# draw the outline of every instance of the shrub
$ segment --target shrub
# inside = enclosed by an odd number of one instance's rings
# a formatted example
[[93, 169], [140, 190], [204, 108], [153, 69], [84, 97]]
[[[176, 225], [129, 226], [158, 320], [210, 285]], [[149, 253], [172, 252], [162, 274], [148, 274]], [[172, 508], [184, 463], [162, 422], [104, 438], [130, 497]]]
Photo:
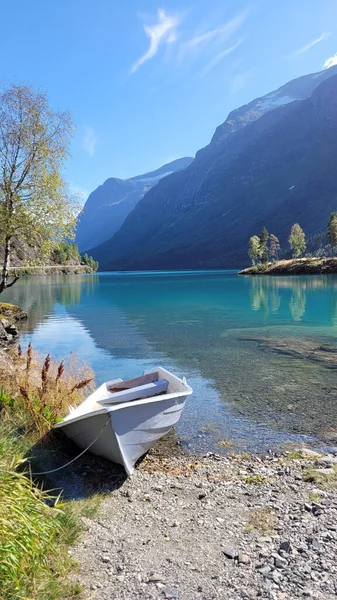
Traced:
[[24, 416], [22, 420], [31, 426], [41, 436], [48, 432], [53, 426], [67, 414], [70, 406], [77, 406], [87, 394], [88, 390], [92, 389], [94, 379], [92, 371], [86, 366], [79, 366], [74, 355], [66, 363], [62, 360], [59, 364], [51, 360], [49, 353], [43, 361], [35, 357], [30, 343], [24, 356], [20, 346], [14, 359], [16, 368], [10, 372], [6, 369], [0, 372], [0, 408], [10, 419], [13, 408]]

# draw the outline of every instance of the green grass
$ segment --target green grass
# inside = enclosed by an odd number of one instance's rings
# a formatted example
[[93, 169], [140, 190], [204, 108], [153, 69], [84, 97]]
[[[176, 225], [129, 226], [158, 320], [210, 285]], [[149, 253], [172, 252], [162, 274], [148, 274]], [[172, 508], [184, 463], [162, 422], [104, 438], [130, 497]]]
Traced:
[[307, 482], [315, 483], [316, 485], [320, 485], [324, 487], [335, 487], [337, 484], [337, 466], [334, 466], [330, 473], [323, 473], [316, 469], [310, 468], [306, 469], [303, 474], [303, 480]]
[[245, 482], [248, 484], [252, 484], [255, 485], [262, 484], [266, 482], [266, 479], [263, 477], [259, 475], [252, 476], [250, 475], [246, 478]]
[[13, 423], [7, 424], [0, 419], [0, 600], [55, 600], [61, 598], [73, 598], [80, 593], [79, 586], [70, 584], [67, 575], [74, 565], [67, 548], [74, 542], [81, 530], [78, 508], [74, 502], [64, 506], [58, 505], [58, 498], [36, 486], [27, 472], [21, 470], [24, 466], [23, 457], [31, 445], [30, 437], [21, 426], [14, 428]]
[[[13, 356], [13, 363], [16, 367], [16, 377], [9, 376], [6, 366], [0, 369], [0, 600], [46, 600], [75, 599], [81, 591], [79, 586], [70, 582], [69, 573], [76, 566], [68, 551], [82, 529], [82, 516], [93, 517], [101, 501], [102, 495], [96, 495], [84, 501], [63, 503], [61, 498], [52, 493], [39, 488], [30, 475], [28, 462], [23, 458], [29, 455], [31, 448], [40, 441], [41, 435], [51, 428], [45, 415], [42, 430], [40, 424], [41, 400], [36, 402], [39, 376], [47, 398], [52, 398], [53, 384], [58, 373], [57, 388], [60, 398], [54, 393], [57, 411], [62, 408], [60, 400], [63, 393], [65, 406], [72, 394], [66, 393], [67, 388], [80, 385], [81, 389], [75, 392], [84, 391], [80, 384], [76, 384], [80, 370], [75, 368], [73, 373], [63, 375], [63, 367], [55, 365], [44, 362], [41, 370], [41, 363], [32, 360], [26, 363], [24, 359]], [[20, 383], [20, 377], [25, 377], [25, 388]], [[61, 376], [65, 387], [60, 387]]]

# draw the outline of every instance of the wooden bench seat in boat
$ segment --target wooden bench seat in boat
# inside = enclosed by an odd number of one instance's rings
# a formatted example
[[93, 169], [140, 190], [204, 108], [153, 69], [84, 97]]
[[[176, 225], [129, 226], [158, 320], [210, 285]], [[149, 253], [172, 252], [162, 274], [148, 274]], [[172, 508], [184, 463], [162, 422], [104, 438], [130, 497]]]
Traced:
[[109, 387], [109, 391], [113, 394], [108, 398], [97, 400], [97, 404], [103, 405], [124, 402], [128, 402], [134, 400], [144, 399], [166, 393], [168, 389], [169, 383], [166, 379], [155, 381], [141, 385], [130, 387], [125, 389], [125, 384], [129, 382], [124, 381], [117, 384], [119, 387]]

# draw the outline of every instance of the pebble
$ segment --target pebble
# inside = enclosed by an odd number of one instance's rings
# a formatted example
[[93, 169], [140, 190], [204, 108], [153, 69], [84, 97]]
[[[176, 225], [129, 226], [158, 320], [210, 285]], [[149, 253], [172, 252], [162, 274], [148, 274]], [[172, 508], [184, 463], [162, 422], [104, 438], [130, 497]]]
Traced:
[[[103, 466], [101, 476], [112, 490], [102, 503], [99, 520], [95, 516], [84, 519], [85, 531], [73, 549], [74, 557], [79, 563], [79, 581], [90, 598], [96, 589], [97, 600], [128, 598], [151, 600], [224, 600], [286, 600], [309, 597], [313, 600], [329, 600], [335, 596], [337, 541], [337, 489], [327, 484], [323, 490], [303, 480], [302, 474], [313, 467], [313, 457], [294, 461], [290, 458], [271, 455], [257, 459], [217, 457], [187, 459], [197, 467], [186, 471], [183, 459], [168, 458], [164, 463], [150, 453], [134, 472], [132, 479], [115, 487], [109, 472], [104, 478]], [[248, 485], [245, 481], [250, 472], [268, 480], [262, 485]], [[91, 466], [85, 469], [89, 473], [99, 471]], [[102, 591], [95, 580], [98, 572]], [[132, 505], [125, 500], [133, 497]]]
[[238, 556], [238, 562], [241, 564], [249, 564], [251, 561], [250, 557], [246, 554], [242, 553], [239, 553]]
[[292, 550], [292, 546], [290, 542], [291, 541], [284, 541], [280, 543], [279, 550], [282, 550], [283, 552], [290, 553]]
[[164, 595], [167, 599], [175, 599], [175, 600], [179, 598], [179, 590], [176, 588], [168, 586], [167, 586], [163, 589]]
[[274, 563], [277, 568], [284, 568], [288, 564], [286, 559], [280, 556], [276, 556], [274, 560]]
[[148, 578], [148, 582], [153, 583], [158, 582], [162, 582], [163, 580], [162, 576], [156, 573], [151, 573]]
[[233, 559], [237, 558], [238, 554], [239, 553], [235, 550], [231, 548], [223, 548], [222, 552], [226, 555], [225, 556], [231, 559]]

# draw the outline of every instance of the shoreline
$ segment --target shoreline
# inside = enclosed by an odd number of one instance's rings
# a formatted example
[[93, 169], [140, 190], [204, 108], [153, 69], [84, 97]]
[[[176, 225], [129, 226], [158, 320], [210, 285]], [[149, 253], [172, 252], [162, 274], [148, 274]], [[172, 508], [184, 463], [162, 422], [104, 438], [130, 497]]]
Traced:
[[296, 259], [282, 260], [273, 263], [269, 263], [265, 265], [259, 264], [246, 268], [238, 272], [238, 275], [294, 275], [329, 274], [337, 273], [337, 257], [319, 258], [312, 257], [314, 258], [300, 258]]
[[[114, 465], [95, 462], [95, 474], [86, 466], [77, 466], [83, 477], [101, 477], [102, 492], [107, 494], [95, 516], [83, 519], [85, 530], [70, 553], [79, 562], [79, 571], [74, 580], [84, 586], [84, 598], [95, 596], [95, 600], [107, 600], [111, 598], [140, 600], [147, 599], [205, 600], [212, 599], [251, 600], [258, 598], [273, 600], [291, 600], [310, 596], [316, 600], [332, 600], [336, 597], [337, 505], [337, 456], [325, 456], [303, 448], [279, 455], [256, 456], [240, 455], [226, 457], [211, 453], [201, 456], [165, 457], [153, 449], [141, 462], [129, 480], [120, 473], [112, 474]], [[105, 479], [104, 473], [108, 467], [110, 476]]]
[[21, 278], [22, 277], [43, 275], [48, 275], [63, 274], [67, 275], [72, 274], [94, 274], [97, 272], [92, 270], [90, 266], [84, 265], [46, 265], [44, 266], [37, 266], [15, 267], [10, 267], [9, 271], [10, 275], [17, 275]]
[[[260, 455], [241, 454], [221, 455], [209, 452], [203, 455], [185, 453], [172, 429], [139, 462], [131, 478], [127, 478], [123, 468], [88, 452], [64, 468], [57, 470], [78, 456], [79, 450], [59, 433], [13, 441], [16, 448], [22, 446], [21, 454], [29, 458], [32, 473], [43, 472], [40, 482], [44, 489], [63, 490], [61, 506], [70, 517], [73, 513], [74, 536], [62, 549], [62, 555], [70, 560], [62, 585], [70, 585], [69, 589], [76, 590], [82, 600], [109, 600], [114, 597], [123, 600], [222, 600], [227, 597], [233, 600], [291, 600], [308, 597], [317, 600], [334, 600], [336, 596], [337, 568], [335, 557], [337, 550], [337, 452], [322, 453], [303, 446], [291, 445], [283, 452]], [[12, 360], [10, 351], [0, 350], [7, 373]], [[19, 428], [15, 428], [15, 436], [23, 436]], [[3, 437], [7, 433], [4, 421]], [[62, 598], [72, 598], [64, 592]]]

